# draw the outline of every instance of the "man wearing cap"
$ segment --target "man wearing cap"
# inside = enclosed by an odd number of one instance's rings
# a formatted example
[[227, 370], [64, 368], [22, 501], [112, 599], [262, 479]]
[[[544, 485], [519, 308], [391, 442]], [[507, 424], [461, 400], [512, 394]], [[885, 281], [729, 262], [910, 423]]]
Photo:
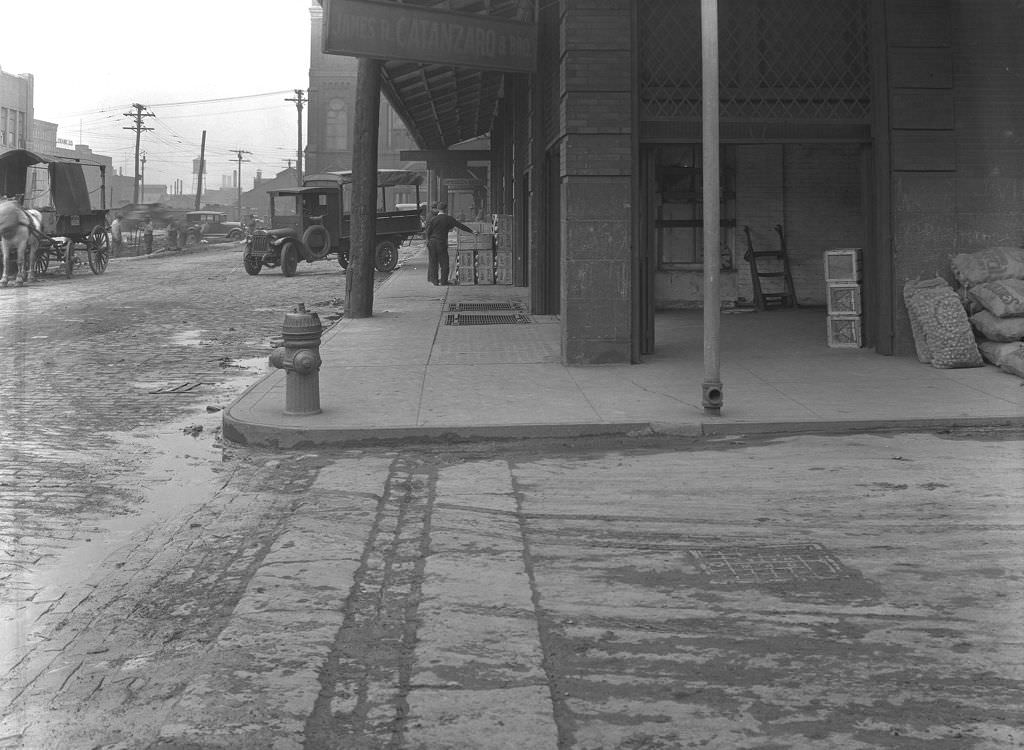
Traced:
[[475, 234], [472, 229], [447, 214], [447, 203], [441, 203], [437, 204], [438, 213], [428, 220], [424, 232], [427, 243], [428, 255], [428, 281], [435, 285], [448, 285], [449, 270], [448, 246], [447, 242], [449, 232], [455, 228]]

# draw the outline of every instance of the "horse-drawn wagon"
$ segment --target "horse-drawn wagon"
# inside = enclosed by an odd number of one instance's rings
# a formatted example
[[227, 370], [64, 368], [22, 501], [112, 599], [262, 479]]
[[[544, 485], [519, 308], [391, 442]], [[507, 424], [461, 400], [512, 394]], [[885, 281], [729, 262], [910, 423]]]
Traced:
[[[84, 265], [83, 254], [94, 274], [101, 274], [107, 269], [110, 251], [110, 240], [105, 202], [105, 165], [81, 159], [56, 155], [44, 155], [21, 149], [0, 152], [0, 195], [16, 203], [17, 209], [7, 204], [1, 214], [11, 226], [0, 226], [0, 232], [13, 238], [5, 243], [4, 280], [8, 277], [6, 250], [9, 244], [16, 244], [15, 232], [34, 250], [34, 258], [27, 261], [22, 260], [23, 247], [19, 248], [19, 263], [27, 265], [18, 269], [19, 276], [32, 278], [47, 271], [52, 260], [69, 278], [76, 266]], [[84, 167], [99, 169], [99, 210], [93, 207]]]

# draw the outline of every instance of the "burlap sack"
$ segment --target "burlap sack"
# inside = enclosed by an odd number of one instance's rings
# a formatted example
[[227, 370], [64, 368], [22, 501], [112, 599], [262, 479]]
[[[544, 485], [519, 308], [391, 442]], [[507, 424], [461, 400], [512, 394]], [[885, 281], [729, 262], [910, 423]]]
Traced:
[[956, 292], [942, 278], [923, 281], [909, 281], [904, 288], [904, 298], [909, 315], [919, 361], [930, 362], [934, 367], [944, 369], [982, 366], [983, 362], [975, 341], [970, 321]]
[[977, 342], [979, 349], [984, 359], [993, 365], [1000, 366], [1007, 357], [1022, 349], [1024, 342], [996, 342], [985, 340]]
[[969, 287], [966, 291], [969, 298], [997, 317], [1002, 318], [1018, 316], [1024, 316], [1024, 279], [1006, 279], [988, 282]]
[[1004, 247], [995, 247], [967, 254], [959, 254], [953, 257], [951, 263], [953, 272], [959, 283], [966, 287], [987, 282], [1013, 278], [1024, 279], [1024, 248]]
[[1015, 350], [1004, 355], [999, 365], [1000, 369], [1024, 379], [1024, 345]]
[[970, 316], [970, 322], [983, 337], [993, 342], [1008, 342], [1024, 340], [1024, 317], [998, 318], [987, 310], [983, 310]]

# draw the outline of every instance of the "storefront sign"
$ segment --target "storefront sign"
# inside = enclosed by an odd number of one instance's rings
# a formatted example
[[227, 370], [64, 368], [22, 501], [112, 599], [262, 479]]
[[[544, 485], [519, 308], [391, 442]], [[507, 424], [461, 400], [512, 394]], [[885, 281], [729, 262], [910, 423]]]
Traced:
[[325, 4], [323, 53], [391, 60], [400, 60], [512, 72], [532, 72], [536, 69], [537, 24], [490, 17], [419, 8], [387, 0], [327, 0]]

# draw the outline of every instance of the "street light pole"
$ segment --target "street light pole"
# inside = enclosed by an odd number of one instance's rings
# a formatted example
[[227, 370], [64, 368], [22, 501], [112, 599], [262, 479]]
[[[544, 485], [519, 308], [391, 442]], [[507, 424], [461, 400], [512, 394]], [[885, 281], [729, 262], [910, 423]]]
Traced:
[[701, 0], [702, 98], [702, 166], [704, 270], [703, 321], [704, 379], [702, 385], [702, 404], [707, 414], [719, 416], [723, 400], [723, 388], [720, 372], [720, 289], [719, 273], [721, 258], [720, 244], [719, 69], [718, 0]]

